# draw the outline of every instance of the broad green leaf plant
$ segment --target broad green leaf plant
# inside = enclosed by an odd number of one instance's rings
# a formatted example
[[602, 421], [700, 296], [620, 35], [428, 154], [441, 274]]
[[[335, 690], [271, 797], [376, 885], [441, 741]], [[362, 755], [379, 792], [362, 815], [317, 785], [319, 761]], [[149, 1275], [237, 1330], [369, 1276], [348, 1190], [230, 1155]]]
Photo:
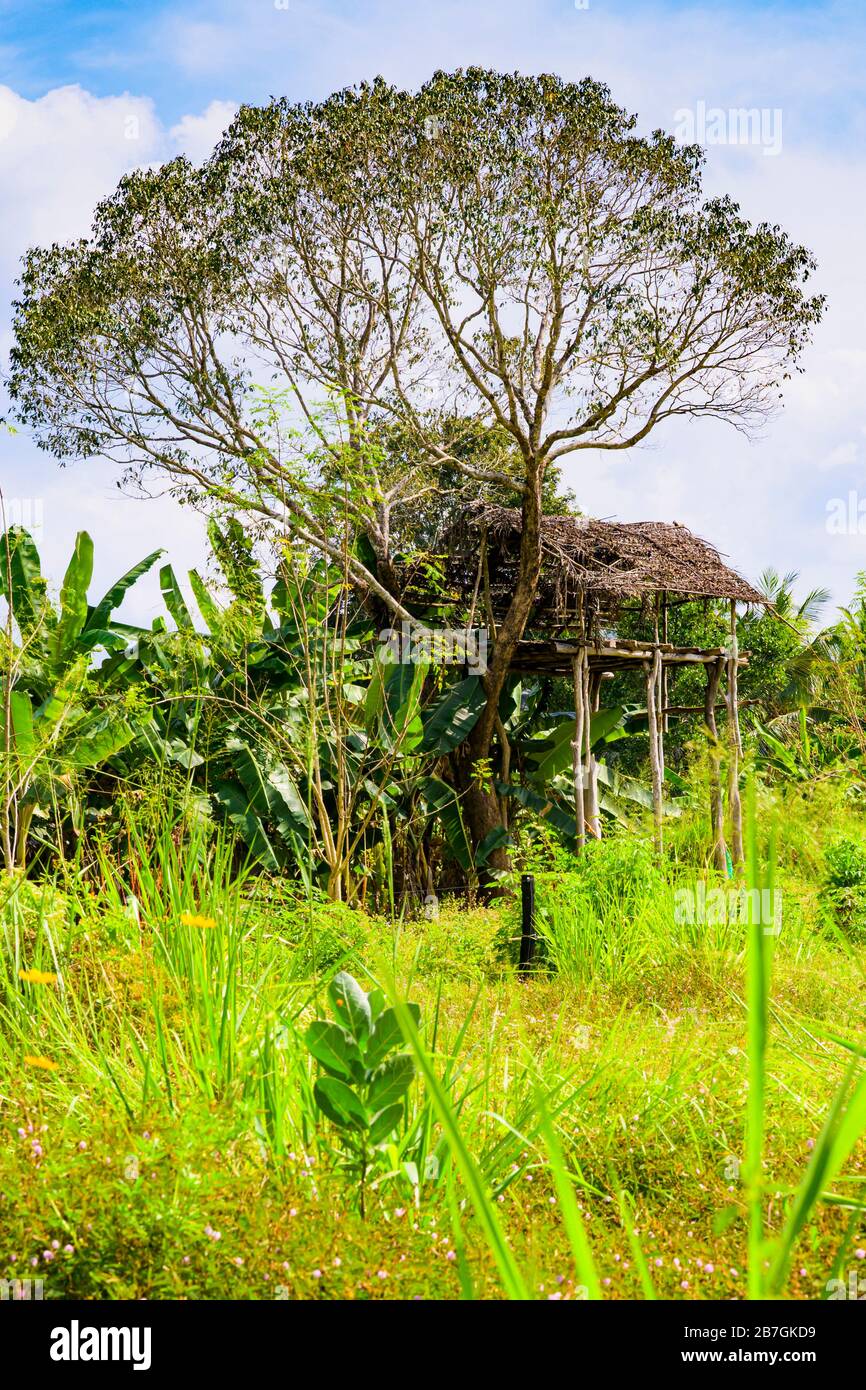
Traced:
[[[397, 1012], [386, 1004], [385, 994], [377, 988], [367, 994], [352, 976], [342, 971], [336, 975], [328, 991], [335, 1020], [319, 1019], [307, 1029], [305, 1044], [323, 1072], [314, 1086], [314, 1098], [319, 1111], [333, 1126], [341, 1147], [343, 1166], [356, 1182], [359, 1211], [365, 1217], [367, 1180], [371, 1169], [404, 1117], [404, 1099], [415, 1077], [415, 1064], [411, 1055], [403, 1051], [403, 1035]], [[421, 1013], [416, 1005], [407, 1005], [416, 1026]]]

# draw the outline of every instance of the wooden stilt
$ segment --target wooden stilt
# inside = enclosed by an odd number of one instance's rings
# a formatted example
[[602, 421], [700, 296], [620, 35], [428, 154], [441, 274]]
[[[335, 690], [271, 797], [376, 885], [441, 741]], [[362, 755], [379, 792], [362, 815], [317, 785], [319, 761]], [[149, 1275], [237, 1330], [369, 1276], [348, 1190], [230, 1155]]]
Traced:
[[584, 668], [587, 663], [586, 650], [582, 646], [572, 661], [575, 704], [575, 738], [572, 745], [573, 753], [573, 771], [576, 829], [576, 846], [578, 853], [584, 846], [586, 841], [583, 754], [585, 734], [586, 713], [584, 699]]
[[739, 767], [742, 750], [738, 712], [738, 673], [739, 657], [737, 631], [736, 600], [731, 600], [730, 610], [731, 635], [727, 671], [727, 690], [729, 749], [728, 792], [731, 826], [731, 850], [735, 869], [741, 869], [744, 862], [742, 825], [742, 811], [739, 787]]
[[707, 680], [704, 711], [704, 720], [709, 736], [710, 780], [710, 816], [713, 847], [713, 861], [716, 869], [725, 873], [727, 866], [727, 858], [724, 831], [724, 803], [721, 773], [721, 755], [715, 711], [718, 691], [725, 664], [725, 658], [719, 658], [716, 662], [707, 665]]
[[597, 809], [595, 802], [597, 788], [594, 784], [593, 770], [591, 723], [592, 708], [591, 679], [588, 658], [585, 658], [583, 668], [583, 698], [584, 720], [583, 759], [584, 787], [584, 808], [586, 820], [586, 827], [593, 838], [597, 838]]
[[662, 820], [663, 814], [662, 791], [662, 771], [660, 757], [658, 721], [658, 705], [657, 694], [660, 682], [661, 652], [657, 647], [652, 662], [645, 664], [647, 684], [647, 710], [648, 716], [650, 755], [652, 775], [652, 793], [654, 820], [654, 836], [656, 853], [660, 855], [663, 849], [663, 837]]
[[[598, 761], [590, 750], [588, 761], [588, 821], [591, 832], [596, 839], [601, 839], [601, 827], [598, 780]], [[603, 672], [597, 671], [589, 674], [588, 705], [590, 716], [599, 710]]]
[[[669, 670], [667, 665], [663, 663], [662, 668], [660, 697], [662, 713], [662, 729], [665, 734], [669, 731], [668, 707], [669, 703]], [[666, 645], [669, 639], [668, 632], [669, 628], [668, 619], [667, 591], [663, 591], [661, 596], [662, 614], [662, 640]]]
[[659, 652], [658, 669], [656, 691], [656, 721], [658, 752], [662, 787], [664, 783], [665, 761], [664, 744], [665, 718], [663, 711], [665, 707], [664, 689], [665, 685], [665, 669], [664, 660]]

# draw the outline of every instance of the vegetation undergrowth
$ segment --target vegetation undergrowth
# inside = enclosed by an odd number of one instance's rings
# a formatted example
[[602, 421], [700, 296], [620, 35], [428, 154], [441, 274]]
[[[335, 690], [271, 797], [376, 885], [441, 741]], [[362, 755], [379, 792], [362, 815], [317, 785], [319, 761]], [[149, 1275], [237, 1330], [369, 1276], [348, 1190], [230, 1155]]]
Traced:
[[[658, 865], [633, 841], [595, 845], [570, 877], [538, 875], [539, 957], [528, 978], [515, 973], [517, 916], [509, 897], [488, 909], [443, 901], [435, 924], [373, 917], [234, 870], [230, 844], [219, 834], [180, 837], [178, 821], [138, 847], [134, 895], [114, 872], [88, 888], [75, 875], [38, 885], [16, 874], [1, 880], [0, 1094], [4, 1131], [0, 1269], [5, 1278], [41, 1277], [47, 1297], [643, 1297], [664, 1297], [826, 1296], [832, 1278], [862, 1257], [859, 1045], [856, 1040], [863, 996], [858, 944], [796, 899], [796, 845], [782, 837], [775, 868], [755, 836], [749, 855], [755, 873], [776, 875], [785, 906], [778, 935], [735, 911], [715, 924], [684, 920], [682, 864]], [[371, 1017], [389, 1010], [391, 1034], [358, 1083], [368, 1117], [353, 1131], [351, 1060], [332, 1058], [331, 1074], [349, 1082], [322, 1103], [328, 989], [341, 969], [362, 1000], [379, 992]], [[391, 1049], [403, 1071], [374, 1133], [363, 1127], [379, 1109], [374, 1072]], [[825, 828], [827, 873], [840, 872], [840, 825]], [[817, 1154], [824, 1166], [807, 1200], [794, 1194]]]

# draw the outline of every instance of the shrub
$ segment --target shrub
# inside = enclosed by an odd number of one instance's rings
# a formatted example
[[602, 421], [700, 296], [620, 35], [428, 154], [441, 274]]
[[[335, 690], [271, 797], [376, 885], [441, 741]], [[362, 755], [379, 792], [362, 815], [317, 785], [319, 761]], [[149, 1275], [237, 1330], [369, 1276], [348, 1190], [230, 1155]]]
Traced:
[[828, 886], [837, 889], [846, 889], [866, 886], [866, 847], [858, 841], [848, 837], [838, 837], [825, 851], [825, 875]]
[[314, 891], [312, 905], [292, 887], [288, 888], [278, 882], [272, 881], [257, 891], [249, 919], [284, 941], [293, 950], [292, 973], [298, 977], [326, 973], [335, 966], [357, 966], [368, 940], [372, 920], [360, 911], [338, 902], [333, 902], [318, 890]]
[[[497, 908], [468, 910], [443, 906], [437, 920], [414, 924], [405, 934], [404, 948], [411, 957], [411, 963], [418, 975], [481, 981], [501, 972], [508, 949], [509, 932], [515, 931], [513, 914], [505, 914]], [[516, 930], [519, 935], [519, 921]]]
[[858, 840], [847, 837], [839, 837], [830, 844], [825, 853], [825, 869], [824, 880], [833, 916], [838, 927], [848, 935], [858, 939], [866, 938], [866, 847]]
[[637, 900], [646, 900], [664, 888], [664, 877], [654, 856], [653, 847], [650, 841], [633, 837], [614, 837], [588, 843], [576, 863], [581, 888], [599, 914], [604, 914], [612, 910], [622, 911]]

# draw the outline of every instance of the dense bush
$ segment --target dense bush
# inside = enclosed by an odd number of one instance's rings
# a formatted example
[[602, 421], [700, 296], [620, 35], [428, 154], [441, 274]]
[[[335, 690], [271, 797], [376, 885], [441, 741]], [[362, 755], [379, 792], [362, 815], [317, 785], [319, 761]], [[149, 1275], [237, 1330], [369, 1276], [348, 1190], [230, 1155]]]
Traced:
[[825, 853], [826, 879], [831, 888], [854, 888], [866, 885], [866, 845], [847, 837], [840, 837], [831, 843]]
[[860, 841], [847, 837], [839, 837], [830, 844], [825, 852], [825, 883], [828, 897], [835, 922], [846, 934], [858, 939], [866, 937], [866, 847]]
[[581, 886], [596, 911], [602, 914], [614, 908], [625, 909], [634, 901], [650, 897], [664, 886], [664, 877], [650, 841], [632, 836], [616, 836], [588, 844], [582, 856], [575, 865], [579, 872]]

